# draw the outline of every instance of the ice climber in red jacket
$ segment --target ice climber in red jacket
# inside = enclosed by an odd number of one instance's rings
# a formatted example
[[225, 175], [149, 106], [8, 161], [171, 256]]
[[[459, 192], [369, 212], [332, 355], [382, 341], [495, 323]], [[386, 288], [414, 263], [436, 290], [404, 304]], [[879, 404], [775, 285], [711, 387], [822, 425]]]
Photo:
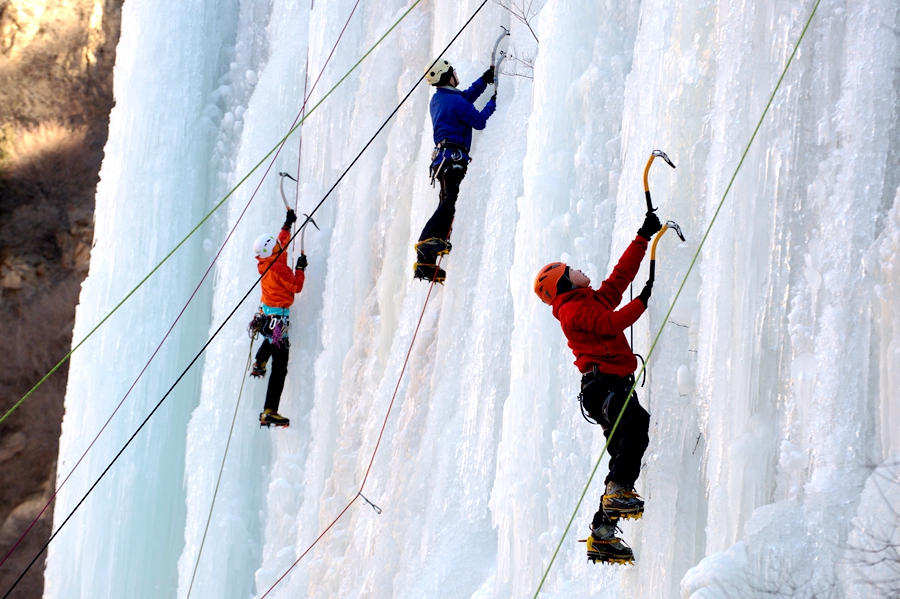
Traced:
[[[652, 281], [648, 281], [638, 297], [618, 309], [624, 293], [636, 276], [650, 240], [662, 227], [654, 213], [648, 213], [635, 238], [624, 252], [610, 276], [595, 290], [590, 287], [590, 279], [580, 271], [559, 262], [548, 264], [537, 275], [534, 286], [536, 294], [551, 307], [576, 358], [575, 364], [582, 375], [580, 401], [584, 418], [601, 425], [609, 443], [609, 472], [599, 508], [593, 518], [588, 544], [588, 558], [595, 562], [633, 563], [633, 552], [616, 534], [618, 518], [640, 518], [644, 508], [643, 501], [633, 490], [640, 471], [642, 457], [648, 445], [649, 413], [640, 405], [636, 393], [626, 402], [633, 384], [637, 361], [624, 333], [645, 312], [652, 290]], [[610, 434], [624, 406], [624, 413], [610, 440]]]

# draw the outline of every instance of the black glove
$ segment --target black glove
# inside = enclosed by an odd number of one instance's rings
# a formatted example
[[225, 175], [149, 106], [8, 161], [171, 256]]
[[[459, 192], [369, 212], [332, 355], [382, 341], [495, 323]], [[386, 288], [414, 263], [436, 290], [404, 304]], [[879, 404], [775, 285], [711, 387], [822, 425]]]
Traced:
[[650, 241], [655, 234], [661, 230], [662, 224], [654, 212], [648, 212], [642, 225], [636, 233], [648, 241]]
[[495, 79], [495, 70], [494, 66], [490, 66], [481, 76], [482, 80], [487, 84], [493, 84]]
[[649, 299], [651, 295], [652, 291], [653, 281], [648, 280], [638, 297], [644, 305], [646, 310], [648, 306]]
[[496, 99], [497, 95], [496, 90], [493, 95], [492, 95], [490, 99], [493, 100], [496, 104]]
[[303, 270], [308, 266], [308, 262], [307, 258], [305, 254], [301, 254], [297, 260], [296, 269]]
[[294, 211], [289, 209], [286, 215], [286, 219], [284, 224], [284, 228], [289, 229], [293, 223], [297, 221], [296, 215]]

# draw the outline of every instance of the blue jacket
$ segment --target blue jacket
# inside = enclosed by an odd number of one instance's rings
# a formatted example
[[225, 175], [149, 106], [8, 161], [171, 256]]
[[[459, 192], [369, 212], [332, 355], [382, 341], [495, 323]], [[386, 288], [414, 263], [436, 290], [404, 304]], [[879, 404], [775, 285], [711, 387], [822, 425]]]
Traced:
[[481, 112], [474, 107], [473, 103], [485, 90], [487, 85], [480, 77], [472, 84], [470, 88], [464, 91], [448, 87], [442, 87], [437, 89], [430, 102], [430, 109], [432, 120], [434, 141], [435, 145], [444, 140], [471, 149], [472, 129], [481, 130], [485, 128], [487, 120], [494, 112], [496, 108], [496, 103], [494, 99], [489, 100]]

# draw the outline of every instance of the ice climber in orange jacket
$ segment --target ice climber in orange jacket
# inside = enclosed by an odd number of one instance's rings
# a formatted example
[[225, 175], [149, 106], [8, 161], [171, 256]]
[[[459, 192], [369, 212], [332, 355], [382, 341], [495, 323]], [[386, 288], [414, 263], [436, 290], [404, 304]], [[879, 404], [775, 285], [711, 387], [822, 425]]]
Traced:
[[297, 219], [293, 210], [288, 210], [285, 222], [277, 237], [265, 234], [256, 239], [254, 247], [258, 263], [258, 271], [262, 276], [261, 285], [262, 293], [259, 311], [250, 327], [262, 333], [264, 340], [256, 354], [250, 377], [264, 378], [268, 359], [272, 358], [273, 363], [263, 411], [260, 415], [260, 425], [289, 426], [289, 419], [277, 413], [287, 372], [290, 344], [288, 336], [289, 318], [289, 308], [293, 303], [295, 294], [301, 293], [305, 279], [305, 269], [308, 264], [306, 255], [301, 253], [293, 271], [287, 264], [287, 244], [291, 237], [291, 226]]

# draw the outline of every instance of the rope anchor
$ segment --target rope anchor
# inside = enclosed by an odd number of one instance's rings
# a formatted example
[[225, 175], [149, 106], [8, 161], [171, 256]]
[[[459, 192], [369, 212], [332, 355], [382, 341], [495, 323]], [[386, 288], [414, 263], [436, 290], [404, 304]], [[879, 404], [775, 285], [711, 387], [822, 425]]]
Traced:
[[366, 503], [368, 504], [374, 509], [377, 514], [381, 515], [383, 511], [383, 510], [369, 500], [368, 500], [360, 491], [359, 496], [363, 498]]

